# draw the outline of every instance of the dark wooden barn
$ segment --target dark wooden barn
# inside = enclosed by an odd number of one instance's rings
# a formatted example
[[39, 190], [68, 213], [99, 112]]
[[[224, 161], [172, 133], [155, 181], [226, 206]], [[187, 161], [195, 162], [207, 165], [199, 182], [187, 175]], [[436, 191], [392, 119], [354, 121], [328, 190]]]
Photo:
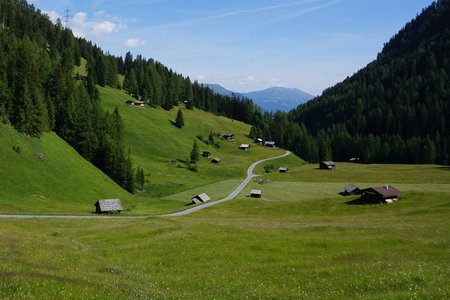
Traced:
[[319, 167], [320, 169], [331, 170], [335, 169], [336, 167], [336, 166], [335, 162], [331, 161], [321, 161]]
[[280, 167], [279, 170], [280, 173], [287, 173], [289, 169], [288, 167]]
[[95, 203], [96, 209], [96, 213], [101, 214], [107, 213], [116, 212], [120, 213], [123, 209], [120, 199], [106, 199], [104, 200], [99, 200]]
[[211, 162], [212, 163], [214, 163], [219, 164], [221, 161], [221, 159], [216, 157], [217, 158], [212, 159]]
[[203, 193], [198, 195], [197, 195], [191, 199], [193, 204], [197, 204], [206, 202], [212, 199], [205, 193]]
[[202, 156], [208, 158], [210, 158], [212, 154], [211, 152], [207, 151], [203, 151]]
[[262, 196], [262, 192], [261, 190], [253, 189], [252, 189], [250, 193], [250, 197], [255, 198], [261, 198]]
[[349, 184], [345, 186], [342, 195], [346, 196], [355, 195], [361, 194], [361, 190], [356, 186], [352, 184]]
[[373, 187], [365, 189], [362, 191], [363, 197], [362, 195], [362, 200], [364, 200], [364, 202], [371, 203], [391, 203], [398, 200], [399, 195], [400, 197], [400, 192], [395, 188], [389, 185], [386, 185], [382, 187]]

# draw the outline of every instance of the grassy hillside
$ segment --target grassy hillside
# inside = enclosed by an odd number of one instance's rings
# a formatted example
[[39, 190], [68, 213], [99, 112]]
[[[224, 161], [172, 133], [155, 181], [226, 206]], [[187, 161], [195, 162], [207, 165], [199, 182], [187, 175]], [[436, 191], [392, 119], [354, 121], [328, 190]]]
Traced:
[[[235, 121], [198, 110], [192, 110], [183, 109], [185, 125], [181, 130], [170, 123], [175, 120], [178, 107], [170, 111], [166, 111], [160, 108], [139, 108], [125, 105], [125, 101], [131, 97], [126, 93], [115, 89], [99, 87], [103, 106], [110, 110], [118, 106], [124, 125], [125, 144], [130, 148], [135, 166], [144, 168], [147, 181], [145, 196], [160, 197], [191, 189], [199, 186], [233, 178], [242, 178], [246, 176], [246, 170], [250, 164], [259, 159], [281, 154], [284, 150], [270, 150], [261, 146], [253, 145], [249, 151], [238, 150], [238, 146], [242, 143], [253, 143], [247, 136], [250, 130], [250, 126], [241, 122]], [[198, 142], [201, 151], [211, 151], [213, 157], [218, 157], [222, 159], [222, 163], [218, 165], [210, 163], [211, 159], [202, 158], [198, 164], [198, 174], [188, 170], [184, 162], [189, 156], [194, 140]], [[222, 133], [232, 132], [236, 137], [236, 141], [220, 141], [220, 148], [205, 144], [195, 137], [200, 135], [207, 139], [211, 131]], [[297, 158], [296, 163], [300, 164], [303, 162]]]
[[91, 214], [94, 210], [94, 204], [96, 200], [110, 198], [121, 198], [129, 208], [132, 196], [125, 191], [92, 165], [86, 161], [54, 133], [45, 134], [40, 138], [33, 138], [22, 135], [9, 126], [0, 123], [0, 213], [42, 213], [73, 214]]
[[[314, 174], [315, 166], [305, 165], [297, 170], [312, 173], [309, 182], [296, 181], [296, 167], [282, 180], [276, 172], [265, 176], [265, 185], [254, 182], [236, 199], [182, 218], [152, 218], [141, 220], [0, 220], [0, 255], [3, 259], [0, 268], [0, 298], [40, 297], [45, 298], [86, 298], [94, 295], [98, 298], [252, 298], [300, 299], [349, 298], [367, 299], [404, 298], [444, 299], [450, 296], [450, 280], [448, 274], [450, 237], [450, 170], [436, 166], [387, 166], [385, 170], [380, 166], [350, 164], [343, 166], [339, 165], [336, 171]], [[337, 194], [345, 183], [369, 180], [378, 183], [386, 183], [386, 170], [389, 170], [389, 183], [399, 188], [403, 194], [400, 201], [391, 205], [348, 205], [355, 197], [343, 197]], [[246, 198], [249, 189], [256, 187], [263, 189], [263, 199]], [[340, 176], [339, 170], [346, 168], [344, 182], [323, 180], [321, 176]], [[213, 184], [203, 188], [220, 193], [221, 185]], [[369, 168], [371, 176], [364, 178], [359, 174], [366, 173]], [[223, 186], [233, 186], [235, 181], [223, 182]], [[429, 176], [430, 180], [423, 182], [424, 176]], [[169, 197], [185, 197], [180, 194]]]

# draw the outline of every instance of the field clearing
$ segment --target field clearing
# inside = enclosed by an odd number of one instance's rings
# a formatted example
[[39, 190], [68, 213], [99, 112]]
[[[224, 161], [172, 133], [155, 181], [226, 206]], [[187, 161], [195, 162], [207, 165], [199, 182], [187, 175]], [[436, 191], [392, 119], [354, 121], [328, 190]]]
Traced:
[[[169, 195], [193, 189], [208, 184], [233, 178], [245, 178], [247, 168], [254, 162], [260, 159], [283, 154], [284, 150], [276, 149], [271, 149], [251, 143], [254, 142], [247, 137], [251, 127], [244, 123], [201, 111], [196, 109], [192, 110], [184, 109], [183, 104], [169, 111], [159, 108], [148, 107], [140, 108], [125, 105], [125, 100], [132, 98], [126, 92], [110, 88], [99, 87], [103, 107], [110, 111], [118, 106], [124, 125], [124, 139], [126, 147], [129, 147], [134, 165], [144, 169], [147, 182], [144, 192], [138, 195], [144, 198], [162, 198]], [[212, 158], [207, 158], [201, 157], [197, 163], [198, 173], [187, 170], [185, 161], [189, 156], [194, 140], [199, 144], [200, 152], [207, 151], [212, 153]], [[199, 140], [197, 135], [207, 139], [210, 133], [235, 133], [235, 141], [225, 141], [215, 138], [220, 143], [220, 148], [208, 145]], [[170, 123], [175, 120], [179, 107], [183, 109], [185, 125], [181, 130]], [[238, 150], [238, 146], [243, 143], [253, 144], [249, 151]], [[211, 159], [218, 156], [223, 161], [219, 164], [212, 164]]]
[[[179, 218], [151, 217], [141, 220], [0, 220], [0, 234], [2, 263], [0, 267], [0, 298], [33, 298], [37, 295], [46, 298], [190, 298], [233, 298], [413, 298], [442, 299], [450, 297], [450, 238], [450, 184], [414, 182], [422, 177], [419, 173], [403, 183], [390, 183], [402, 191], [401, 201], [390, 205], [353, 205], [347, 204], [359, 196], [343, 197], [337, 194], [343, 187], [343, 182], [268, 181], [264, 184], [253, 182], [234, 200]], [[238, 180], [229, 180], [170, 196], [158, 201], [176, 202], [178, 206], [197, 192], [217, 193], [217, 197], [236, 184]], [[256, 199], [246, 196], [251, 188], [262, 188], [264, 198]], [[381, 169], [373, 183], [353, 181], [364, 187], [385, 182]], [[414, 174], [417, 166], [402, 166], [402, 173]], [[363, 165], [350, 165], [356, 177]], [[441, 169], [428, 167], [438, 174]]]

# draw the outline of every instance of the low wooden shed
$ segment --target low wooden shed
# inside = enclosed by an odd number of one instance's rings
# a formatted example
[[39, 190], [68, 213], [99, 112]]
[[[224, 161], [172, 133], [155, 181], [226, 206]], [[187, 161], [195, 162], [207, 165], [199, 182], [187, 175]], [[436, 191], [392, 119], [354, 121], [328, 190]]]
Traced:
[[249, 144], [241, 144], [239, 147], [240, 148], [238, 149], [247, 150], [251, 147], [250, 146]]
[[223, 135], [222, 133], [221, 139], [226, 140], [233, 140], [234, 138], [234, 134], [232, 133], [224, 133]]
[[203, 151], [202, 156], [208, 158], [210, 158], [212, 154], [211, 152], [207, 151]]
[[342, 195], [347, 196], [361, 194], [361, 190], [356, 186], [352, 184], [349, 184], [345, 186]]
[[373, 187], [365, 189], [362, 191], [363, 195], [362, 199], [366, 202], [371, 203], [391, 203], [398, 200], [400, 193], [397, 189], [392, 186], [388, 185], [386, 185], [382, 187]]
[[252, 189], [250, 193], [250, 197], [255, 198], [261, 198], [262, 196], [262, 192], [261, 190], [253, 189]]
[[278, 169], [280, 173], [287, 173], [289, 169], [288, 167], [281, 167]]
[[216, 157], [217, 158], [212, 159], [211, 162], [212, 163], [214, 163], [219, 164], [221, 161], [221, 159]]
[[321, 161], [319, 167], [321, 168], [319, 169], [332, 170], [336, 168], [336, 163], [332, 161]]
[[120, 199], [105, 199], [103, 200], [99, 200], [95, 203], [96, 209], [96, 213], [101, 214], [107, 213], [116, 212], [120, 213], [123, 209]]
[[197, 204], [206, 202], [212, 199], [205, 193], [203, 193], [198, 195], [197, 195], [191, 199], [192, 201], [192, 203]]
[[265, 141], [264, 144], [264, 146], [271, 148], [274, 148], [275, 146], [275, 142], [273, 141]]

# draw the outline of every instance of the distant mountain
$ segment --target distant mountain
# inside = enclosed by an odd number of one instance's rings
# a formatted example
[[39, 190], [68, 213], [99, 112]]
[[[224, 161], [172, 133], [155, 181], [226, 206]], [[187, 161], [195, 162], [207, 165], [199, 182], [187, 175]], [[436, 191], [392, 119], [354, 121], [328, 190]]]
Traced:
[[245, 93], [243, 95], [251, 99], [259, 106], [264, 110], [269, 111], [274, 111], [279, 110], [287, 112], [295, 108], [300, 104], [302, 104], [315, 97], [314, 96], [298, 89], [293, 88], [275, 87], [264, 89], [264, 90]]
[[252, 99], [256, 104], [266, 111], [274, 111], [279, 110], [287, 112], [295, 108], [300, 104], [302, 104], [315, 97], [314, 96], [298, 89], [293, 88], [275, 87], [253, 92], [243, 93], [232, 92], [217, 84], [203, 84], [215, 92], [221, 95], [228, 96], [235, 95]]

